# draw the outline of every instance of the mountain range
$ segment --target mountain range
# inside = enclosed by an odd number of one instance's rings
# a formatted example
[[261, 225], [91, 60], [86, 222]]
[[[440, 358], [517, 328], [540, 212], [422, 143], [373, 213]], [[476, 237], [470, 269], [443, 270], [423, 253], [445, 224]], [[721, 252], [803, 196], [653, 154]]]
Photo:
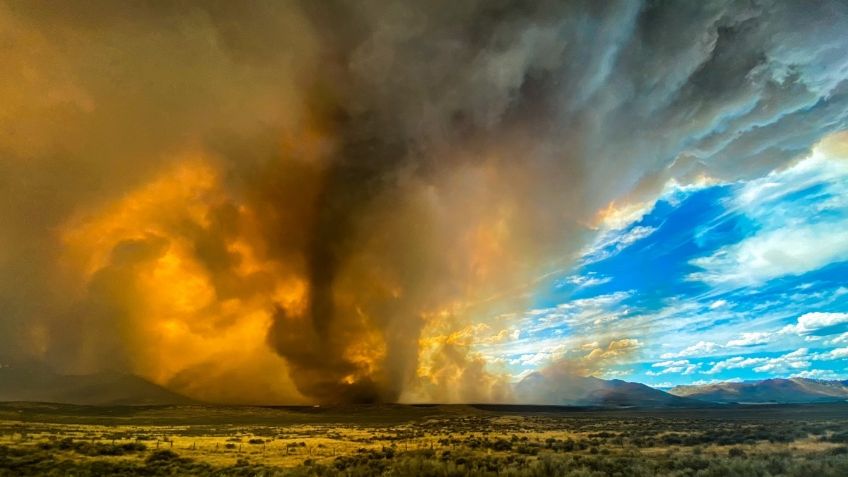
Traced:
[[723, 403], [802, 403], [848, 401], [848, 381], [831, 381], [794, 377], [787, 379], [778, 378], [755, 381], [731, 382], [723, 382], [701, 385], [687, 385], [674, 387], [668, 392], [673, 395], [710, 402]]
[[[676, 386], [667, 392], [640, 383], [578, 376], [560, 373], [553, 375], [534, 371], [513, 386], [515, 401], [525, 404], [543, 404], [604, 407], [694, 407], [712, 403], [806, 403], [848, 401], [848, 381], [832, 381], [798, 378]], [[28, 363], [19, 365], [0, 364], [0, 401], [30, 401], [90, 405], [174, 405], [197, 404], [195, 401], [135, 375], [110, 371], [80, 375], [59, 374], [43, 365]]]
[[528, 375], [515, 385], [514, 392], [516, 400], [521, 403], [613, 407], [671, 407], [694, 406], [702, 403], [690, 398], [678, 396], [639, 383], [622, 381], [617, 379], [605, 380], [594, 377], [585, 377], [563, 374], [552, 376], [537, 372]]

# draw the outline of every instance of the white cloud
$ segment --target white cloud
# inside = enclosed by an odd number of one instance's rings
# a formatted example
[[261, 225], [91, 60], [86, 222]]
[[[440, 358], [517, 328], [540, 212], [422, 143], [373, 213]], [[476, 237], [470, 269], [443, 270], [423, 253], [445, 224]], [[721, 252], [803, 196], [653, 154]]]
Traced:
[[475, 337], [476, 341], [481, 344], [498, 344], [510, 341], [514, 341], [520, 338], [520, 329], [502, 329], [496, 334], [488, 336], [481, 336]]
[[699, 380], [694, 381], [689, 384], [699, 386], [708, 385], [721, 383], [728, 382], [742, 382], [742, 379], [734, 377], [735, 378], [723, 379]]
[[537, 352], [527, 353], [522, 354], [514, 358], [509, 360], [509, 363], [514, 365], [529, 366], [538, 366], [561, 357], [567, 350], [566, 344], [558, 343], [547, 346], [541, 346]]
[[519, 382], [526, 377], [531, 374], [535, 372], [535, 370], [533, 369], [526, 369], [520, 372], [521, 373], [511, 375], [511, 378], [513, 382]]
[[814, 379], [829, 379], [833, 380], [838, 379], [844, 379], [846, 375], [841, 375], [831, 370], [813, 369], [815, 370], [806, 370], [793, 374], [792, 377], [796, 377]]
[[659, 362], [652, 364], [652, 367], [663, 367], [682, 366], [690, 364], [689, 360], [672, 360], [670, 361], [665, 361]]
[[825, 359], [839, 359], [848, 358], [848, 347], [842, 347], [840, 348], [835, 348], [824, 355], [828, 357]]
[[848, 332], [844, 332], [828, 341], [827, 344], [840, 344], [844, 343], [848, 344]]
[[766, 332], [747, 332], [742, 334], [740, 338], [732, 340], [727, 343], [728, 346], [737, 347], [751, 346], [761, 344], [769, 343], [771, 334]]
[[740, 356], [734, 357], [715, 363], [711, 369], [705, 372], [705, 374], [716, 374], [723, 371], [731, 369], [750, 368], [757, 372], [779, 372], [789, 370], [795, 370], [807, 368], [811, 365], [809, 360], [814, 356], [808, 356], [809, 349], [805, 348], [801, 348], [797, 350], [784, 355], [772, 358], [764, 357], [754, 357], [748, 358]]
[[584, 263], [590, 263], [604, 260], [617, 254], [629, 246], [640, 240], [649, 236], [658, 229], [654, 227], [644, 226], [635, 226], [627, 230], [613, 230], [600, 236], [598, 240], [582, 254]]
[[785, 360], [775, 359], [761, 366], [755, 367], [753, 371], [760, 372], [778, 372], [782, 370], [793, 369], [802, 369], [810, 366], [811, 362], [804, 360]]
[[727, 301], [722, 299], [719, 299], [710, 304], [709, 307], [712, 311], [716, 309], [721, 308], [727, 305]]
[[539, 353], [529, 354], [522, 355], [516, 359], [510, 360], [510, 364], [516, 364], [524, 366], [537, 366], [548, 361], [552, 359], [554, 355], [550, 353], [540, 352]]
[[620, 306], [621, 302], [633, 294], [629, 291], [619, 291], [609, 294], [569, 301], [553, 307], [533, 309], [525, 312], [519, 321], [522, 336], [526, 336], [546, 330], [557, 328], [567, 324], [573, 329], [586, 326], [595, 326], [601, 323], [615, 320], [628, 311]]
[[652, 364], [652, 367], [665, 368], [659, 371], [647, 371], [646, 374], [650, 376], [657, 376], [667, 374], [679, 374], [688, 375], [693, 373], [698, 370], [699, 365], [691, 363], [689, 360], [671, 360], [667, 361], [663, 361]]
[[767, 362], [767, 358], [745, 358], [740, 356], [736, 356], [716, 363], [711, 369], [706, 371], [704, 374], [716, 374], [725, 370], [732, 369], [747, 368]]
[[689, 279], [702, 281], [713, 284], [734, 283], [753, 285], [775, 278], [787, 275], [798, 275], [818, 269], [830, 263], [848, 260], [848, 221], [842, 221], [836, 224], [829, 222], [789, 227], [758, 233], [736, 244], [721, 248], [712, 255], [695, 259], [690, 263], [704, 270], [690, 275]]
[[796, 324], [785, 326], [780, 333], [795, 333], [801, 335], [809, 334], [808, 333], [844, 323], [848, 323], [848, 313], [835, 313], [814, 312], [801, 315], [798, 319]]
[[566, 281], [579, 287], [584, 288], [595, 286], [607, 283], [611, 281], [613, 277], [600, 277], [593, 273], [589, 273], [584, 275], [574, 275], [567, 278]]
[[624, 234], [620, 235], [616, 243], [618, 247], [623, 248], [651, 235], [658, 228], [646, 226], [636, 226]]
[[665, 353], [661, 355], [661, 359], [670, 359], [694, 356], [703, 356], [713, 352], [721, 347], [715, 343], [704, 341], [703, 340], [676, 353]]
[[[744, 184], [732, 202], [729, 214], [743, 214], [758, 225], [757, 231], [740, 242], [724, 246], [711, 255], [695, 259], [690, 262], [703, 270], [692, 274], [687, 278], [714, 284], [756, 285], [771, 279], [788, 275], [798, 275], [818, 269], [830, 263], [848, 260], [848, 198], [848, 182], [845, 168], [839, 167], [832, 161], [810, 158], [790, 168]], [[812, 186], [822, 186], [816, 197], [796, 193]]]

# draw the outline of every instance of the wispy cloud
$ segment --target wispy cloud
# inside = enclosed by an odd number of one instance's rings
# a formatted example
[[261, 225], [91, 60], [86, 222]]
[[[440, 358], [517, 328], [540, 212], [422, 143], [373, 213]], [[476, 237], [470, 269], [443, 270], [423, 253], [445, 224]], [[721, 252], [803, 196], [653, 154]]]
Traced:
[[707, 341], [699, 341], [699, 342], [684, 349], [678, 352], [670, 353], [663, 353], [660, 358], [667, 359], [696, 356], [704, 356], [709, 355], [718, 349], [721, 345]]
[[705, 374], [716, 374], [726, 370], [745, 368], [752, 368], [754, 371], [762, 373], [767, 372], [778, 372], [791, 369], [795, 370], [810, 367], [810, 363], [808, 355], [809, 350], [806, 348], [801, 348], [797, 350], [774, 358], [762, 357], [746, 357], [738, 356], [727, 359], [714, 364], [712, 368], [705, 372]]
[[566, 283], [585, 288], [608, 283], [612, 280], [612, 277], [603, 277], [591, 272], [584, 275], [573, 275], [568, 277], [562, 281], [558, 282], [556, 286], [561, 286]]
[[728, 342], [727, 345], [733, 347], [742, 347], [768, 343], [771, 338], [771, 333], [765, 332], [748, 332], [742, 334], [740, 338], [735, 339]]
[[692, 363], [688, 360], [674, 360], [670, 361], [665, 361], [652, 364], [652, 367], [657, 368], [663, 368], [659, 371], [647, 371], [646, 374], [650, 376], [657, 376], [667, 374], [676, 374], [689, 375], [698, 370], [700, 366]]
[[649, 236], [657, 230], [656, 227], [637, 225], [632, 225], [623, 229], [609, 231], [601, 235], [597, 241], [583, 253], [583, 262], [588, 263], [600, 261], [611, 257], [619, 253], [631, 245]]
[[755, 285], [771, 279], [788, 275], [799, 275], [838, 261], [848, 260], [848, 169], [835, 161], [815, 155], [793, 167], [744, 184], [733, 199], [731, 210], [742, 214], [757, 224], [756, 231], [738, 243], [726, 245], [709, 255], [692, 259], [691, 264], [701, 269], [689, 275], [689, 279], [716, 285], [726, 284]]

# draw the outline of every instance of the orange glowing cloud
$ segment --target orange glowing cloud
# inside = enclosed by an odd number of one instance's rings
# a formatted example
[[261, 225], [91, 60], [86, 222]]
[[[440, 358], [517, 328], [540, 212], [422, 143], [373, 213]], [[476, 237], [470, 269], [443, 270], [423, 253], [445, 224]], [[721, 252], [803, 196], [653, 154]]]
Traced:
[[[130, 370], [153, 381], [204, 399], [233, 399], [219, 393], [205, 380], [214, 381], [227, 369], [252, 376], [250, 385], [237, 400], [248, 402], [275, 402], [301, 399], [288, 380], [286, 363], [265, 344], [275, 305], [298, 311], [305, 305], [307, 289], [304, 281], [272, 261], [263, 259], [260, 246], [253, 246], [250, 234], [237, 235], [226, 243], [226, 253], [232, 254], [237, 264], [231, 271], [233, 278], [248, 283], [256, 276], [270, 277], [259, 290], [222, 297], [214, 273], [197, 257], [197, 241], [192, 239], [192, 231], [208, 229], [216, 206], [229, 201], [209, 160], [201, 155], [191, 154], [179, 160], [174, 167], [102, 209], [80, 214], [66, 224], [61, 233], [65, 249], [65, 266], [68, 272], [77, 274], [83, 293], [92, 293], [92, 285], [105, 270], [118, 267], [116, 255], [122, 246], [139, 241], [160, 243], [159, 248], [133, 265], [116, 303], [119, 309], [110, 319], [123, 320], [121, 343], [126, 349]], [[238, 220], [249, 230], [251, 214], [243, 207], [237, 209]], [[200, 373], [191, 380], [185, 380], [186, 373], [212, 366], [217, 371]], [[275, 368], [270, 374], [258, 375], [256, 370], [267, 369], [270, 364]], [[266, 394], [270, 387], [276, 394]]]

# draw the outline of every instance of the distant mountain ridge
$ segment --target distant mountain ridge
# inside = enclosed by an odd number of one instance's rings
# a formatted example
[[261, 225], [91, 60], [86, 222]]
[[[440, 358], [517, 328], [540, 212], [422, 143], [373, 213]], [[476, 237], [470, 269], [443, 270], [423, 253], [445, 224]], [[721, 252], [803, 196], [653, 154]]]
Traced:
[[42, 365], [34, 364], [4, 364], [0, 369], [0, 401], [30, 401], [90, 405], [173, 405], [192, 404], [197, 402], [135, 375], [108, 371], [84, 375], [67, 375], [59, 374]]
[[677, 396], [696, 399], [709, 402], [726, 403], [799, 403], [832, 402], [848, 400], [848, 381], [831, 381], [796, 377], [787, 379], [778, 378], [755, 381], [731, 382], [724, 382], [701, 385], [683, 385], [672, 388], [669, 393]]
[[[105, 372], [83, 375], [67, 375], [59, 374], [42, 365], [34, 364], [6, 365], [0, 367], [0, 401], [23, 401], [91, 405], [171, 405], [198, 404], [194, 401], [135, 375], [115, 372]], [[514, 386], [516, 401], [523, 404], [564, 405], [603, 407], [682, 407], [703, 404], [696, 400], [678, 396], [638, 383], [616, 380], [605, 380], [593, 377], [565, 376], [547, 376], [537, 372], [529, 375]]]
[[[718, 403], [808, 403], [848, 401], [848, 381], [832, 381], [803, 378], [780, 378], [752, 381], [677, 386], [666, 392], [640, 383], [570, 375], [566, 373], [553, 373], [533, 372], [512, 387], [516, 403], [527, 404], [602, 407], [639, 407], [643, 408], [694, 407]], [[85, 405], [177, 405], [198, 404], [198, 402], [135, 375], [109, 371], [83, 375], [62, 375], [40, 364], [0, 364], [0, 401], [22, 401], [59, 403]]]
[[682, 407], [703, 404], [694, 399], [678, 396], [638, 383], [619, 380], [605, 380], [594, 377], [569, 376], [547, 376], [539, 371], [528, 375], [515, 385], [514, 391], [518, 402], [530, 404], [542, 404], [609, 407]]

